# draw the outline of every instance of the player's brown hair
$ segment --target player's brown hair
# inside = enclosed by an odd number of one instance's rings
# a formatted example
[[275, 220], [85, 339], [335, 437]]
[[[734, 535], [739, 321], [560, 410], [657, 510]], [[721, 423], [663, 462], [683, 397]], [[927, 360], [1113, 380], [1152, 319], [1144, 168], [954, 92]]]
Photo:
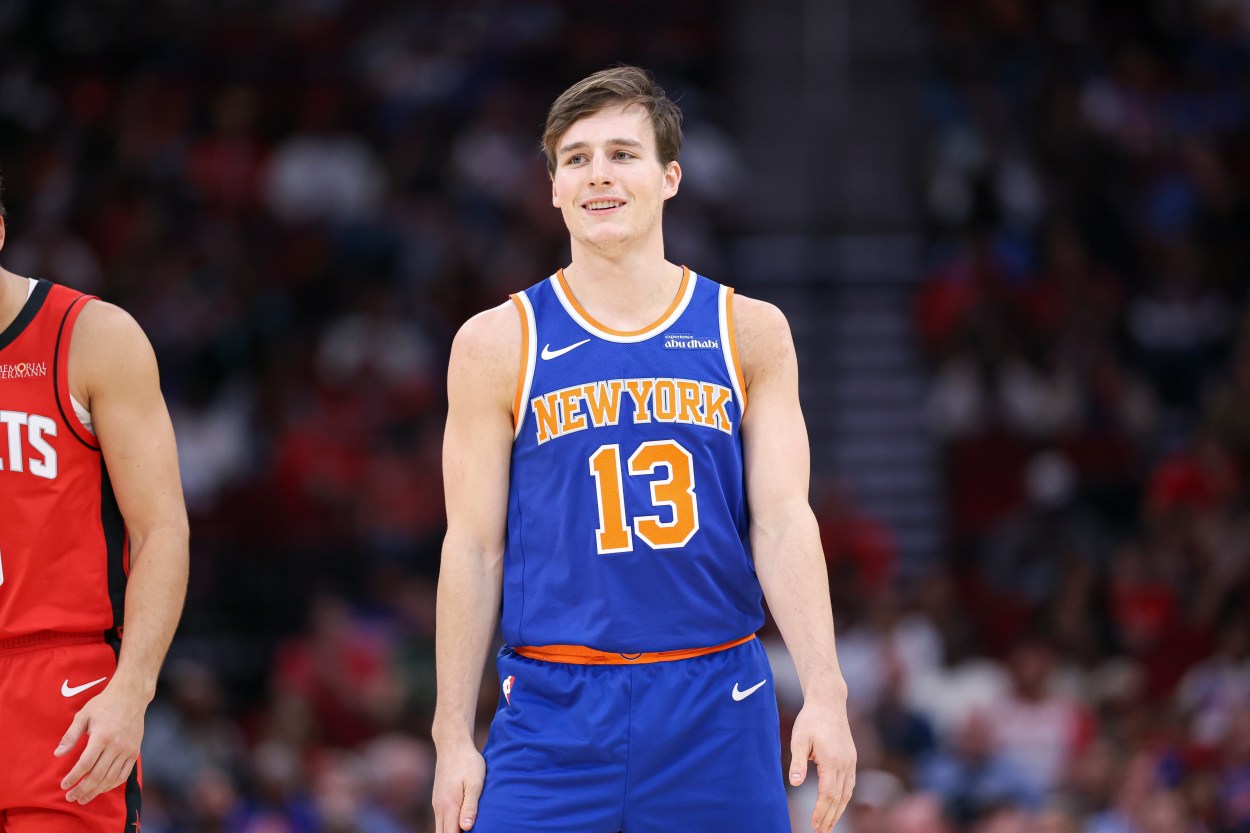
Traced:
[[649, 72], [635, 66], [623, 65], [599, 71], [572, 85], [556, 99], [549, 111], [542, 140], [550, 176], [554, 174], [557, 164], [557, 144], [575, 121], [616, 105], [642, 105], [647, 111], [654, 129], [660, 164], [666, 166], [678, 158], [682, 142], [682, 113], [674, 101], [657, 85]]

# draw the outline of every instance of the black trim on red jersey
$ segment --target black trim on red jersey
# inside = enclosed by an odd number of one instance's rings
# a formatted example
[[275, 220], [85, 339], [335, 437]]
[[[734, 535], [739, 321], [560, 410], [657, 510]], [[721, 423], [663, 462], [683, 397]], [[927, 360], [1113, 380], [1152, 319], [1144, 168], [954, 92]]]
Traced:
[[36, 286], [17, 316], [4, 331], [0, 333], [0, 350], [4, 349], [18, 337], [31, 322], [42, 307], [50, 291], [52, 284], [43, 278], [37, 281]]
[[[139, 829], [139, 816], [144, 804], [143, 786], [139, 778], [140, 760], [135, 760], [135, 765], [126, 781], [126, 823], [123, 833], [133, 833]], [[113, 659], [121, 659], [121, 639], [118, 634], [118, 629], [115, 628], [104, 634], [104, 642], [113, 648]]]
[[106, 466], [101, 460], [101, 521], [106, 547], [108, 589], [113, 616], [113, 631], [121, 628], [124, 623], [125, 594], [128, 577], [125, 562], [126, 541], [127, 535], [123, 518], [116, 500]]
[[[126, 824], [124, 828], [124, 833], [133, 833], [140, 830], [141, 799], [140, 760], [136, 761], [132, 770], [126, 781], [125, 795], [126, 815]], [[116, 629], [112, 629], [104, 634], [105, 643], [113, 650], [115, 659], [120, 659], [121, 640]]]
[[140, 824], [141, 804], [140, 763], [137, 759], [126, 782], [125, 792], [126, 814], [127, 823], [125, 829], [126, 833], [137, 833], [141, 829]]
[[72, 422], [66, 411], [64, 405], [61, 400], [59, 382], [59, 359], [66, 323], [70, 315], [78, 304], [90, 299], [90, 296], [82, 295], [74, 300], [67, 308], [58, 330], [54, 355], [54, 370], [53, 377], [55, 397], [63, 421], [77, 440], [90, 449], [96, 451], [100, 450], [99, 445], [83, 438], [75, 424], [79, 425], [76, 414]]

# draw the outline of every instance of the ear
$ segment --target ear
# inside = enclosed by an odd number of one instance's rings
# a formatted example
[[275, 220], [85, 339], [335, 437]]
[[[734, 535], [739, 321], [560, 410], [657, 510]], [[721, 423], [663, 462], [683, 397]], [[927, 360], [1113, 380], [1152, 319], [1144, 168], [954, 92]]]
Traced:
[[552, 194], [552, 203], [553, 207], [559, 208], [560, 204], [558, 194], [556, 188], [556, 183], [554, 177], [551, 178]]
[[681, 167], [677, 161], [672, 161], [667, 166], [664, 173], [664, 181], [662, 189], [662, 199], [668, 200], [677, 194], [682, 175]]
[[6, 234], [5, 219], [0, 215], [0, 249], [2, 249], [5, 241]]

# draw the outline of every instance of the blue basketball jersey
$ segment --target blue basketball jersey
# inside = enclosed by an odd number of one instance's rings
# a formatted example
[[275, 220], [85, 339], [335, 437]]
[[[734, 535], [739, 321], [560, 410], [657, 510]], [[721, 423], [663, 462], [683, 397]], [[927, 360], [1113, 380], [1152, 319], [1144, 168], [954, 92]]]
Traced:
[[732, 290], [684, 269], [681, 287], [669, 311], [649, 328], [631, 333], [616, 332], [595, 322], [577, 303], [560, 273], [512, 297], [525, 326], [523, 370], [516, 395], [516, 435], [512, 452], [504, 578], [502, 627], [505, 640], [514, 645], [578, 644], [605, 651], [630, 653], [703, 647], [724, 643], [756, 631], [763, 624], [762, 595], [750, 552], [740, 430], [745, 390], [733, 343]]

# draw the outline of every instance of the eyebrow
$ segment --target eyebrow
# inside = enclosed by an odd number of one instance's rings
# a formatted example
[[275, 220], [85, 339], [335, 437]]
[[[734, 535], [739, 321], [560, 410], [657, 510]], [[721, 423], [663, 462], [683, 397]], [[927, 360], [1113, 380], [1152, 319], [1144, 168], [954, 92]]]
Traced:
[[[610, 145], [640, 148], [644, 147], [642, 142], [634, 139], [624, 138], [609, 139], [605, 144]], [[563, 154], [575, 150], [581, 150], [589, 147], [589, 143], [584, 141], [580, 141], [567, 144], [560, 147], [558, 153]]]

